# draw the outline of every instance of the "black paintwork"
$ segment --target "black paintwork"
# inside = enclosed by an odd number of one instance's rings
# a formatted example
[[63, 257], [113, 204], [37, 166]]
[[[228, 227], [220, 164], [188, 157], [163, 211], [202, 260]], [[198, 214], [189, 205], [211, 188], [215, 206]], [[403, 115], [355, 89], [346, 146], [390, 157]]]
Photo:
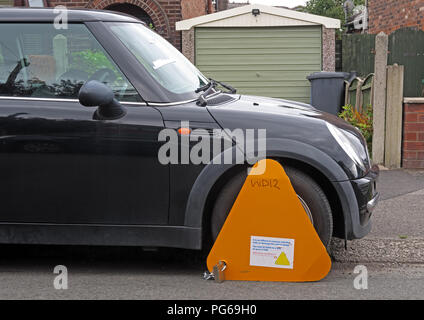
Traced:
[[[95, 117], [96, 108], [83, 107], [78, 101], [26, 98], [0, 97], [0, 189], [2, 208], [0, 216], [0, 243], [36, 243], [167, 246], [200, 249], [202, 242], [203, 223], [211, 193], [239, 165], [235, 164], [217, 165], [161, 165], [156, 157], [162, 142], [158, 142], [159, 131], [165, 128], [178, 129], [183, 121], [190, 121], [190, 128], [217, 129], [267, 129], [267, 157], [285, 159], [310, 166], [322, 174], [333, 187], [340, 202], [345, 228], [344, 232], [347, 239], [361, 238], [369, 232], [371, 226], [368, 214], [364, 208], [374, 195], [378, 170], [372, 168], [368, 158], [364, 156], [365, 170], [359, 168], [338, 145], [326, 126], [326, 121], [351, 132], [365, 151], [365, 141], [357, 130], [338, 118], [319, 111], [306, 104], [270, 98], [234, 95], [217, 103], [200, 106], [195, 101], [200, 94], [194, 92], [188, 97], [191, 102], [182, 103], [155, 83], [128, 50], [104, 26], [103, 21], [138, 21], [127, 16], [100, 11], [69, 10], [69, 22], [84, 22], [137, 90], [146, 103], [122, 104], [127, 113], [116, 120], [100, 120]], [[34, 9], [0, 9], [0, 22], [51, 22], [54, 16], [52, 10]], [[239, 150], [233, 146], [224, 151], [234, 157]]]
[[163, 128], [163, 121], [159, 111], [150, 107], [128, 107], [126, 116], [118, 120], [112, 121], [93, 120], [95, 109], [81, 106], [78, 102], [24, 101], [8, 100], [0, 99], [0, 165], [2, 169], [0, 174], [2, 202], [1, 222], [45, 223], [144, 224], [167, 224], [169, 193], [168, 184], [169, 168], [158, 163], [157, 158], [159, 143], [157, 139], [159, 131]]
[[366, 176], [360, 179], [354, 180], [351, 181], [357, 200], [359, 209], [359, 216], [361, 225], [366, 225], [371, 217], [372, 212], [367, 211], [367, 202], [375, 196], [376, 192], [376, 181], [378, 178], [378, 168], [374, 167]]

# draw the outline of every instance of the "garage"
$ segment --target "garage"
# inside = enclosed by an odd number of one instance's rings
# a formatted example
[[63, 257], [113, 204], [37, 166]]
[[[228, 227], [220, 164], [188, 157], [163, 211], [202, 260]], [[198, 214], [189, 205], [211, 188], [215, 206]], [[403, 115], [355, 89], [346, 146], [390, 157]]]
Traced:
[[306, 102], [310, 102], [310, 83], [305, 77], [315, 71], [334, 71], [335, 65], [334, 49], [335, 41], [335, 29], [340, 27], [340, 20], [308, 14], [286, 9], [259, 5], [247, 5], [241, 7], [182, 21], [177, 23], [177, 30], [182, 30], [183, 48], [183, 53], [207, 76], [220, 81], [226, 82], [238, 89], [238, 93], [274, 97]]

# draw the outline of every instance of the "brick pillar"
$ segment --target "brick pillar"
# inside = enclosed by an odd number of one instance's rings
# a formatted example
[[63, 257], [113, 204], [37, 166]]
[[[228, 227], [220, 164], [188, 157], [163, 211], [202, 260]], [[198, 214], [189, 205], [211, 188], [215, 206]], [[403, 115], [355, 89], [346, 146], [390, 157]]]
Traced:
[[403, 168], [424, 169], [424, 98], [406, 98], [404, 106], [404, 118], [403, 141]]
[[189, 29], [191, 30], [183, 30], [182, 33], [182, 52], [194, 65], [195, 61], [195, 38], [194, 40], [195, 35], [194, 28]]
[[335, 36], [335, 29], [328, 29], [323, 26], [322, 29], [322, 70], [325, 71], [335, 72], [336, 60], [335, 56], [336, 54], [336, 49], [335, 44], [336, 40]]
[[13, 3], [14, 6], [17, 7], [25, 6], [26, 5], [24, 0], [14, 0]]

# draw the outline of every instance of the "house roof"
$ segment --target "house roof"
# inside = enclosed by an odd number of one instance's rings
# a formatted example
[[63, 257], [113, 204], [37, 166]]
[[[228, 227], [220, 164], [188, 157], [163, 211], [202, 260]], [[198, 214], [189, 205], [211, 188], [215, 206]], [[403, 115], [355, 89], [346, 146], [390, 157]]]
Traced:
[[[235, 8], [193, 18], [177, 22], [176, 25], [176, 30], [188, 30], [194, 27], [216, 27], [220, 26], [233, 27], [268, 26], [310, 25], [321, 25], [331, 29], [338, 29], [341, 25], [340, 20], [306, 13], [288, 9], [262, 5], [256, 4], [251, 4]], [[252, 9], [260, 9], [260, 14], [255, 17], [252, 13]]]

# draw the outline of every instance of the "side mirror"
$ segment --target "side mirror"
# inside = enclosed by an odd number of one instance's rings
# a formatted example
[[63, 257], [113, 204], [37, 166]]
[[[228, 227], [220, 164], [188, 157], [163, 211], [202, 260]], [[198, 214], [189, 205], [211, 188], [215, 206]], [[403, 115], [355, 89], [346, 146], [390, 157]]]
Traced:
[[78, 96], [80, 104], [84, 106], [89, 107], [97, 106], [98, 108], [94, 116], [94, 119], [99, 120], [113, 120], [121, 118], [126, 114], [126, 109], [115, 99], [113, 91], [109, 87], [104, 84], [96, 80], [92, 80], [85, 83], [81, 88]]

